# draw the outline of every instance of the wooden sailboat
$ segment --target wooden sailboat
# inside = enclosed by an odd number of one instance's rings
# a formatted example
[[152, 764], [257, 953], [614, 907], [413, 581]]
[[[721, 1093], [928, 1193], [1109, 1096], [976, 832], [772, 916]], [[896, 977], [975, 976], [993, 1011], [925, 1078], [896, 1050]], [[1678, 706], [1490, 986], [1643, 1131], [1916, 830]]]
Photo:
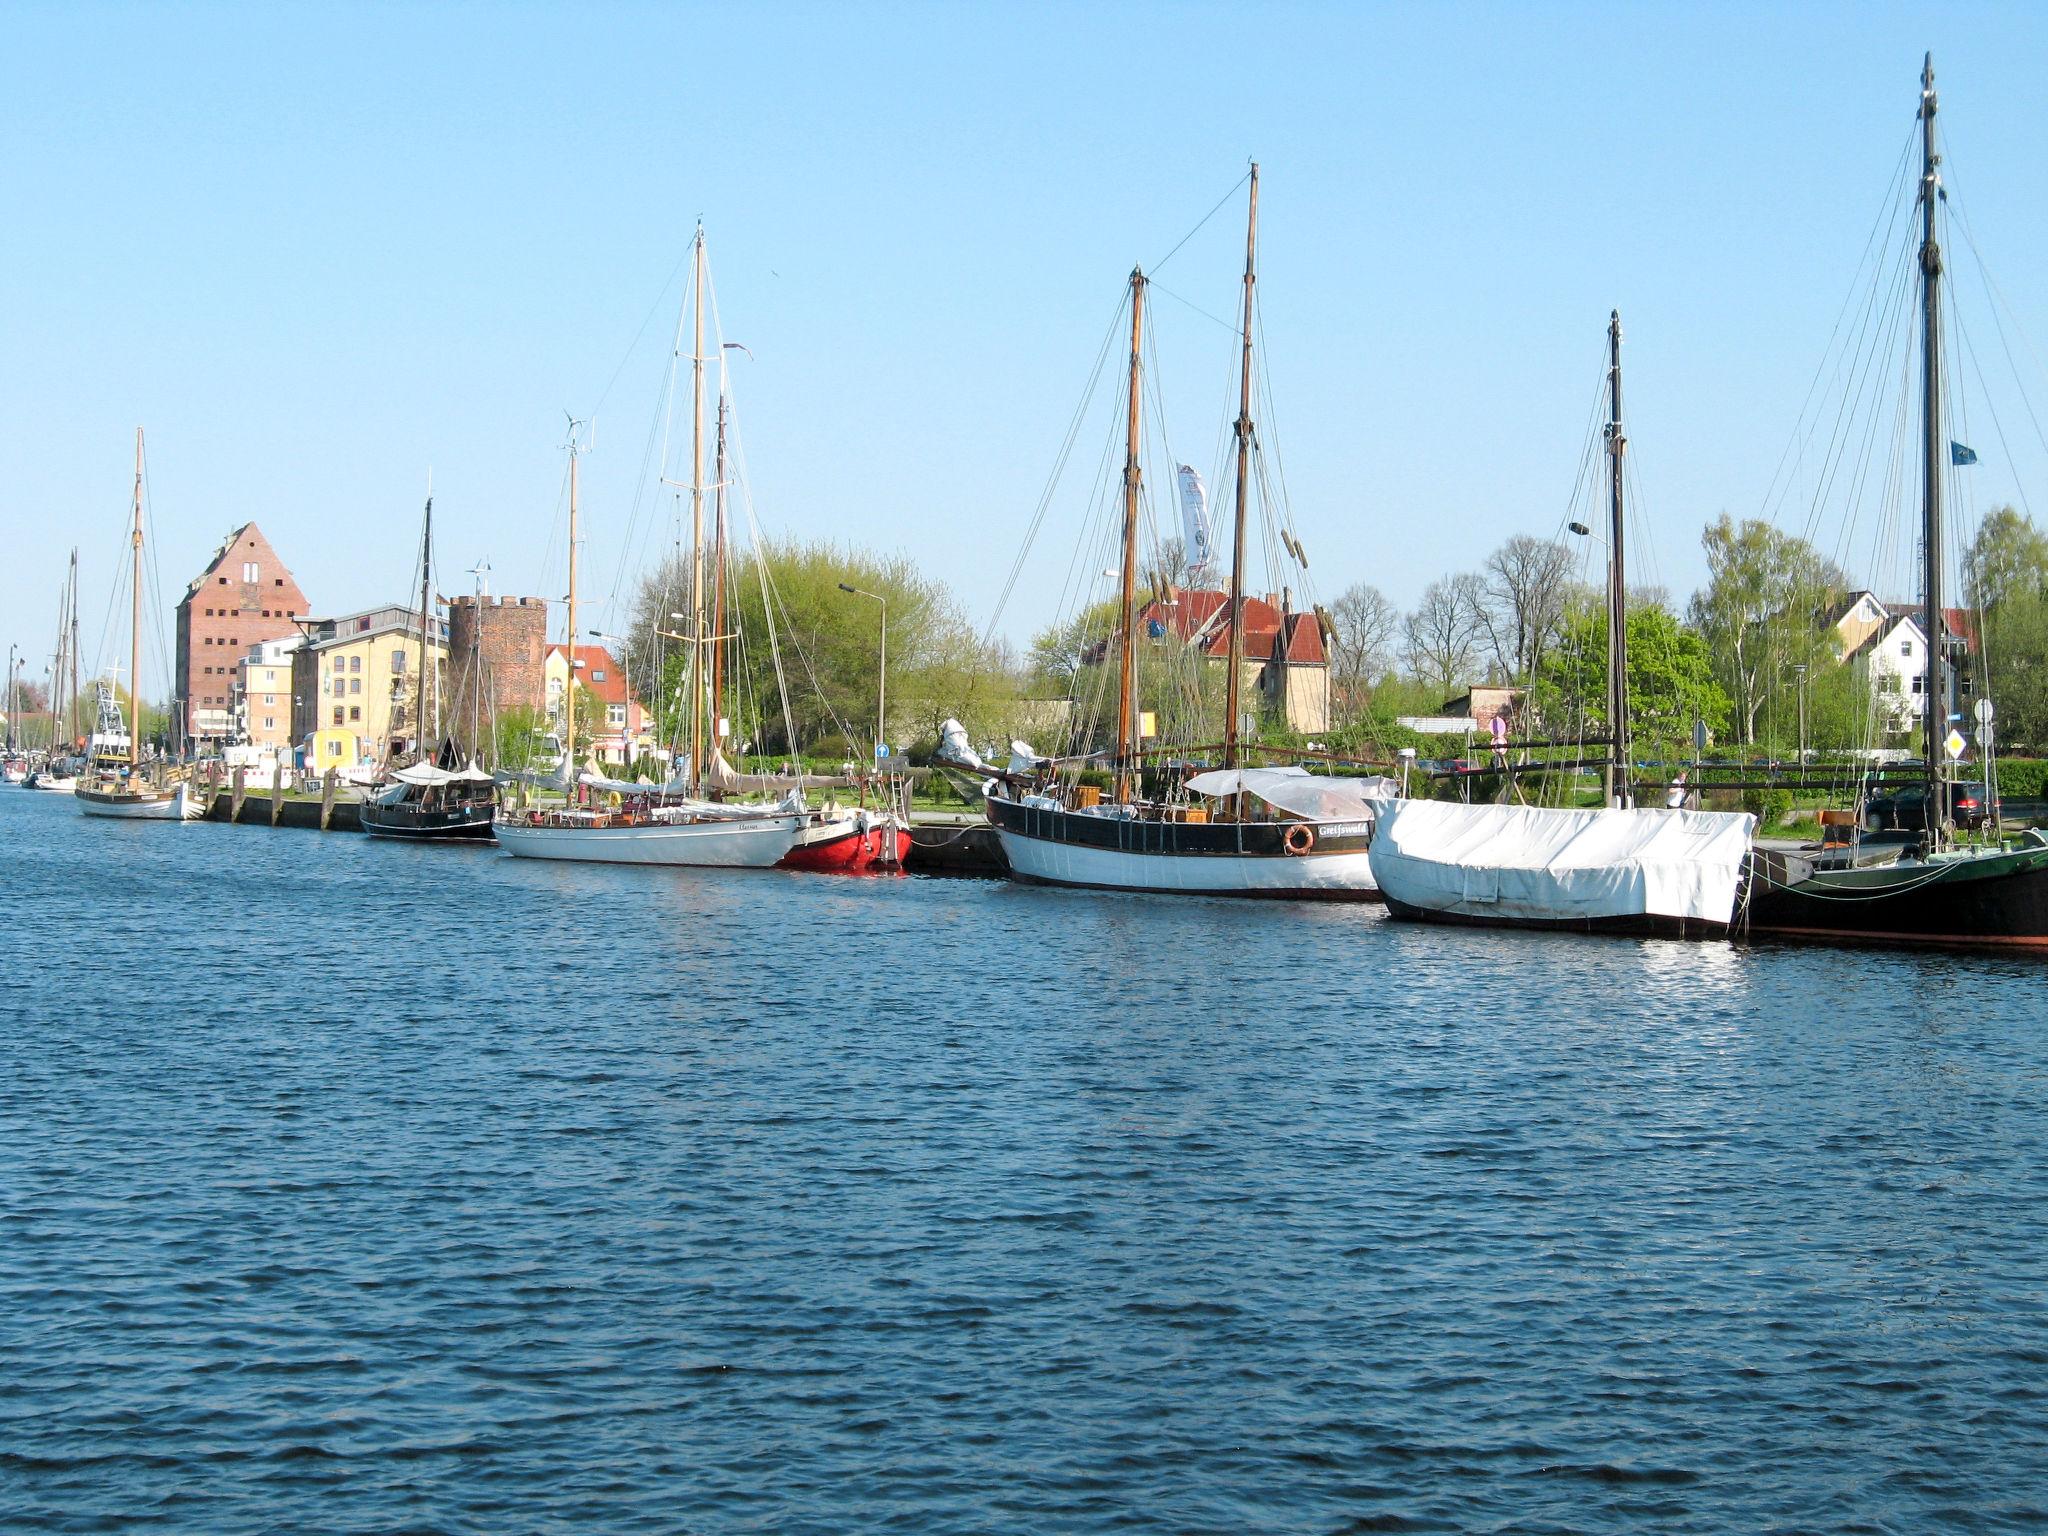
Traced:
[[[689, 684], [691, 705], [689, 774], [679, 785], [648, 786], [594, 781], [574, 771], [576, 572], [579, 448], [573, 437], [570, 444], [568, 648], [570, 667], [564, 702], [565, 744], [564, 782], [572, 795], [568, 805], [505, 813], [496, 824], [499, 843], [519, 857], [618, 863], [715, 867], [771, 867], [794, 848], [806, 817], [800, 798], [770, 806], [721, 803], [706, 797], [717, 780], [708, 771], [706, 712], [714, 707], [706, 668], [715, 651], [705, 603], [704, 518], [704, 235], [700, 226], [694, 243], [694, 300], [692, 481], [692, 591]], [[596, 793], [617, 797], [617, 807], [575, 803]], [[715, 755], [716, 717], [711, 732]]]
[[433, 737], [429, 727], [430, 635], [432, 619], [432, 496], [430, 488], [424, 512], [420, 559], [420, 600], [412, 763], [389, 767], [390, 753], [387, 749], [387, 771], [371, 789], [360, 810], [362, 830], [371, 835], [419, 841], [489, 841], [496, 812], [496, 785], [491, 775], [474, 764], [440, 763], [426, 745]]
[[1190, 791], [1210, 797], [1222, 814], [1217, 818], [1141, 798], [1142, 739], [1136, 693], [1138, 547], [1142, 482], [1140, 443], [1146, 276], [1136, 268], [1129, 279], [1131, 316], [1118, 625], [1121, 634], [1113, 794], [1106, 802], [1040, 778], [995, 774], [985, 805], [1015, 878], [1031, 883], [1163, 893], [1369, 900], [1376, 898], [1367, 851], [1373, 813], [1366, 797], [1386, 782], [1314, 777], [1302, 770], [1245, 768], [1240, 740], [1247, 530], [1253, 432], [1253, 329], [1257, 241], [1258, 167], [1251, 168], [1240, 342], [1240, 409], [1235, 422], [1236, 506], [1229, 595], [1223, 767], [1189, 780]]
[[159, 777], [153, 781], [145, 774], [141, 760], [141, 663], [144, 439], [138, 426], [131, 537], [131, 658], [130, 675], [132, 715], [124, 749], [100, 746], [75, 794], [81, 811], [89, 815], [126, 819], [183, 821], [196, 819], [204, 813], [200, 796], [186, 780], [172, 784]]
[[1750, 935], [1859, 943], [2048, 948], [2048, 837], [2031, 829], [2016, 847], [1962, 849], [1951, 844], [1950, 785], [1943, 770], [1947, 655], [1943, 601], [1945, 547], [1941, 475], [1944, 428], [1940, 317], [1942, 262], [1936, 214], [1942, 199], [1934, 134], [1937, 101], [1930, 53], [1924, 61], [1919, 112], [1923, 158], [1918, 192], [1921, 215], [1921, 407], [1923, 614], [1928, 670], [1923, 699], [1923, 753], [1928, 832], [1920, 848], [1888, 865], [1822, 870], [1801, 857], [1759, 850], [1753, 855], [1745, 925]]
[[1616, 310], [1609, 321], [1609, 417], [1604, 434], [1609, 466], [1609, 528], [1606, 806], [1589, 810], [1396, 799], [1379, 815], [1370, 860], [1391, 916], [1417, 921], [1692, 937], [1722, 937], [1734, 920], [1755, 818], [1746, 814], [1637, 807], [1633, 805], [1627, 673], [1626, 585], [1620, 320]]

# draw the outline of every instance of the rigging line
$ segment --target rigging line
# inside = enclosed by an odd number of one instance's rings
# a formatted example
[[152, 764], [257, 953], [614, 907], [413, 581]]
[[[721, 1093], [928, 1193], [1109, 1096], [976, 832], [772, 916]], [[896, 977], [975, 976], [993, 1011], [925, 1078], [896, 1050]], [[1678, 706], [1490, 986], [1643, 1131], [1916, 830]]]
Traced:
[[1024, 537], [996, 603], [983, 637], [984, 648], [990, 645], [1051, 503], [1112, 350], [1127, 300], [1128, 288], [1113, 312], [1083, 392], [1071, 416], [1068, 428], [1050, 474], [1027, 525]]
[[1214, 323], [1229, 332], [1235, 333], [1238, 327], [1232, 322], [1217, 316], [1153, 279], [1148, 279], [1148, 284], [1155, 291], [1182, 304], [1200, 316]]
[[1167, 252], [1166, 256], [1155, 262], [1149, 270], [1155, 274], [1210, 221], [1235, 195], [1239, 188], [1248, 182], [1251, 174], [1249, 168], [1223, 195], [1211, 209]]
[[683, 267], [690, 259], [691, 247], [686, 244], [684, 250], [655, 297], [634, 336], [619, 361], [592, 411], [593, 418], [602, 407], [646, 333], [647, 328], [662, 305]]
[[2008, 365], [2039, 440], [2048, 450], [2048, 435], [2044, 433], [2016, 364], [2000, 315], [2001, 308], [2009, 315], [2038, 371], [2042, 369], [2041, 360], [2021, 322], [1992, 274], [1977, 245], [1967, 211], [1963, 205], [1960, 192], [1951, 181], [1949, 206], [1954, 209], [1966, 243], [1975, 261], [1979, 280], [1991, 301], [1989, 307]]
[[[1864, 408], [1865, 397], [1875, 378], [1880, 346], [1886, 334], [1882, 323], [1874, 327], [1867, 324], [1858, 343], [1850, 369], [1849, 390], [1838, 407], [1821, 463], [1820, 475], [1801, 534], [1811, 542], [1835, 484], [1847, 445], [1847, 439]], [[1892, 287], [1892, 302], [1882, 313], [1891, 315], [1891, 332], [1896, 335], [1905, 322], [1912, 272], [1917, 269], [1908, 252], [1902, 251]], [[1873, 290], [1873, 312], [1876, 294]]]
[[1800, 440], [1800, 430], [1831, 357], [1844, 320], [1859, 293], [1863, 291], [1862, 275], [1865, 265], [1871, 261], [1880, 226], [1895, 225], [1905, 183], [1905, 172], [1918, 131], [1918, 117], [1907, 135], [1890, 179], [1890, 190], [1882, 200], [1862, 252], [1852, 272], [1851, 279], [1828, 339], [1817, 361], [1816, 369], [1794, 423], [1793, 430], [1760, 504], [1764, 518], [1770, 518], [1772, 498], [1794, 448]]

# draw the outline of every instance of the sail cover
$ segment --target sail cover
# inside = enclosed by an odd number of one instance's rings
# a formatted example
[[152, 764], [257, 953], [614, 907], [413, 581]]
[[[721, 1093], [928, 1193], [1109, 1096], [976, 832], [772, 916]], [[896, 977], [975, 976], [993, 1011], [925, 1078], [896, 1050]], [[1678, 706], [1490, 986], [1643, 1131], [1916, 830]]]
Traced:
[[489, 783], [493, 781], [493, 775], [475, 766], [474, 762], [459, 770], [450, 770], [429, 762], [421, 762], [396, 770], [390, 777], [404, 785], [429, 787], [460, 783]]
[[1750, 847], [1755, 818], [1745, 813], [1617, 808], [1578, 810], [1390, 799], [1381, 804], [1370, 855], [1373, 878], [1388, 898], [1419, 909], [1508, 921], [1557, 922], [1650, 915], [1726, 924], [1732, 920], [1741, 872]]
[[1189, 778], [1188, 789], [1211, 799], [1247, 792], [1288, 814], [1319, 822], [1372, 820], [1377, 801], [1393, 796], [1397, 788], [1395, 780], [1379, 776], [1364, 778], [1317, 776], [1300, 767], [1213, 770]]

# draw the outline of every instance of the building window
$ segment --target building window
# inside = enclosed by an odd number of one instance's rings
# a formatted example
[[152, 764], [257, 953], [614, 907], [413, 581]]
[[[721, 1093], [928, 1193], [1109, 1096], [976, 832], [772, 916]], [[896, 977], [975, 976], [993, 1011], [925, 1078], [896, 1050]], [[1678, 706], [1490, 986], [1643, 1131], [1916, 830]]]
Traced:
[[333, 709], [333, 723], [336, 727], [342, 725], [344, 720], [344, 711], [342, 706], [336, 705]]
[[601, 669], [593, 671], [590, 675], [592, 683], [603, 683], [606, 679], [606, 672]]
[[1907, 658], [1913, 657], [1914, 647], [1912, 640], [1902, 640], [1900, 644], [1900, 653], [1902, 657]]
[[360, 673], [362, 670], [362, 657], [358, 655], [350, 658], [350, 663], [349, 670], [353, 673]]
[[282, 577], [274, 579], [274, 586], [281, 588], [284, 584]]
[[361, 708], [358, 706], [351, 706], [349, 710], [349, 717], [352, 722], [360, 721], [361, 717]]
[[272, 730], [276, 728], [276, 722], [274, 717], [265, 717], [264, 722], [264, 728], [267, 730]]
[[613, 704], [608, 707], [607, 717], [609, 725], [614, 728], [623, 728], [626, 723], [626, 707], [622, 704]]
[[351, 678], [350, 683], [349, 692], [353, 695], [360, 695], [362, 690], [360, 678]]
[[406, 669], [406, 652], [402, 649], [392, 651], [391, 662], [391, 671], [395, 674], [403, 674]]
[[229, 584], [227, 576], [220, 576], [218, 579], [220, 585], [225, 586]]
[[274, 706], [276, 702], [275, 695], [267, 692], [264, 697], [264, 702], [266, 706]]
[[1917, 695], [1924, 694], [1925, 690], [1925, 680], [1923, 676], [1915, 675], [1911, 681], [1911, 692]]
[[260, 568], [255, 562], [244, 562], [242, 579], [245, 583], [254, 584], [260, 581]]

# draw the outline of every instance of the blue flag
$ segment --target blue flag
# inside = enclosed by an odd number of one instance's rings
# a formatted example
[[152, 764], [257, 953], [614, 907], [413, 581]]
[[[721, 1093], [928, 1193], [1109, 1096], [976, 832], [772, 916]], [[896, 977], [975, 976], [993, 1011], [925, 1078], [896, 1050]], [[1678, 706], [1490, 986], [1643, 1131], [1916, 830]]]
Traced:
[[1950, 445], [1952, 465], [1965, 466], [1977, 464], [1978, 456], [1975, 450], [1952, 440]]

